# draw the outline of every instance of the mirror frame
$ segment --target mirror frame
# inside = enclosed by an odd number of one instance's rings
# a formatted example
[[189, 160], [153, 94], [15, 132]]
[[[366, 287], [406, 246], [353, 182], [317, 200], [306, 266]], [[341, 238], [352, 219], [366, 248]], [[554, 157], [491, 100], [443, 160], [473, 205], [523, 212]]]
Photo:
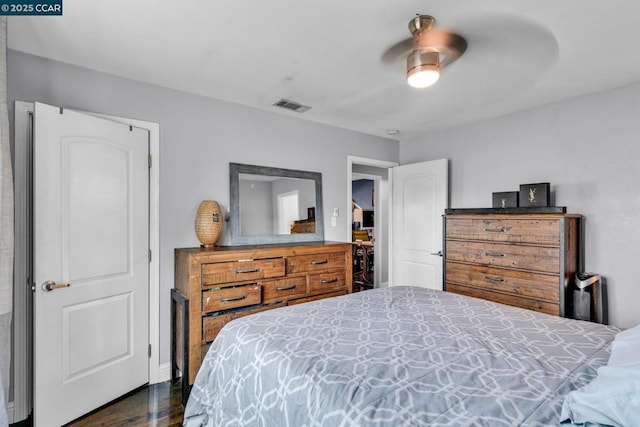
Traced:
[[[324, 241], [324, 226], [322, 192], [322, 173], [313, 172], [234, 163], [229, 163], [230, 181], [230, 244], [234, 246], [243, 245], [266, 244], [312, 242]], [[315, 187], [315, 207], [316, 229], [315, 233], [256, 235], [245, 236], [240, 234], [239, 187], [239, 177], [240, 173], [257, 175], [276, 176], [291, 178], [306, 179], [314, 181]]]

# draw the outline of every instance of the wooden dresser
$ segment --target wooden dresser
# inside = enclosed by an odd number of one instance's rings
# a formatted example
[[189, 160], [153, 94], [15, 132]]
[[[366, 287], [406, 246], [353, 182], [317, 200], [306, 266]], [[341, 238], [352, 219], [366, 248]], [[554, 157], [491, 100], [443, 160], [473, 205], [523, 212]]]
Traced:
[[446, 291], [458, 293], [559, 316], [567, 317], [571, 316], [570, 298], [565, 295], [568, 285], [579, 268], [582, 258], [580, 240], [582, 216], [565, 214], [473, 214], [455, 213], [444, 215], [444, 244], [445, 250], [444, 287]]
[[[172, 379], [177, 368], [181, 368], [184, 385], [193, 383], [202, 360], [211, 343], [224, 325], [235, 318], [274, 308], [351, 293], [351, 243], [316, 242], [285, 245], [270, 245], [231, 247], [216, 247], [211, 249], [191, 248], [175, 249], [175, 288], [172, 292], [172, 299], [179, 304], [172, 304], [173, 329], [172, 344]], [[185, 345], [178, 346], [179, 341]]]

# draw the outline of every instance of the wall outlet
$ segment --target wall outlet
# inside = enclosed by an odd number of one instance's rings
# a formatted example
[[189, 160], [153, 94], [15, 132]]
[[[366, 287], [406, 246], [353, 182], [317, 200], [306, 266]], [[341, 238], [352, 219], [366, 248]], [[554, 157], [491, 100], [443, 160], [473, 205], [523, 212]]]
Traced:
[[336, 216], [332, 216], [331, 219], [331, 225], [332, 227], [336, 227], [337, 225], [337, 220]]

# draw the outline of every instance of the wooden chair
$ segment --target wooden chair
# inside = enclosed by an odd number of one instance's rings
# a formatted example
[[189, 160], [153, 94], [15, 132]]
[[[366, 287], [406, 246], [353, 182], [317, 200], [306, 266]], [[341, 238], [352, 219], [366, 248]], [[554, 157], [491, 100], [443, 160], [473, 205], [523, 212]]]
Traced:
[[356, 241], [369, 241], [369, 235], [367, 231], [368, 230], [353, 230], [353, 236], [352, 240], [355, 242]]
[[372, 271], [373, 251], [356, 242], [366, 242], [370, 241], [367, 230], [353, 230], [352, 238], [355, 243], [353, 247], [353, 279], [354, 289], [362, 290], [374, 288], [371, 278]]

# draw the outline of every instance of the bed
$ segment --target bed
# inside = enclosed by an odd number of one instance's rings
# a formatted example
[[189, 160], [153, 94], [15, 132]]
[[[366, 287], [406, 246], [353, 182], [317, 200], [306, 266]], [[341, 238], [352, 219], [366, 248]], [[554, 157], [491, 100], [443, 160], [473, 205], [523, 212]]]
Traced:
[[424, 426], [442, 425], [531, 426], [558, 425], [564, 397], [571, 391], [588, 384], [595, 378], [597, 369], [608, 362], [610, 344], [619, 330], [614, 327], [557, 317], [456, 294], [408, 286], [400, 286], [361, 292], [300, 305], [271, 310], [234, 320], [223, 328], [204, 359], [185, 409], [184, 426]]

